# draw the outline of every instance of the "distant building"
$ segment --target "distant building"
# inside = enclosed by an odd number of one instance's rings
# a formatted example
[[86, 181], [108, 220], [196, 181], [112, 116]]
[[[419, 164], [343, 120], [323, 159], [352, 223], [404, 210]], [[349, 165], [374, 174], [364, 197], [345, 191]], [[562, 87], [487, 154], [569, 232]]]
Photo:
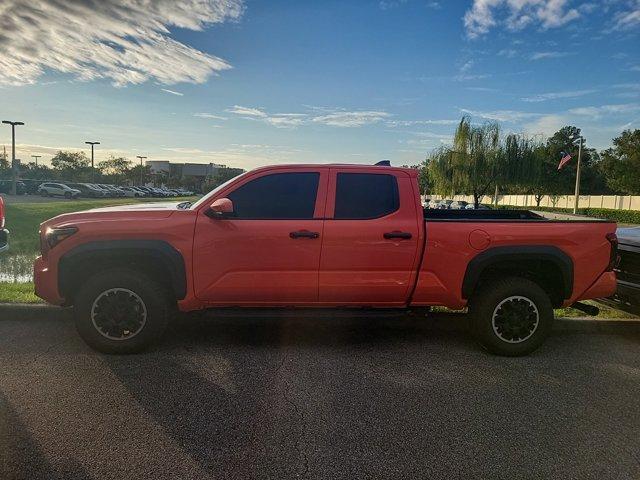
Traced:
[[150, 168], [152, 175], [165, 175], [168, 177], [183, 180], [189, 179], [196, 188], [199, 188], [206, 180], [218, 177], [220, 175], [225, 178], [229, 178], [241, 174], [245, 170], [238, 168], [231, 168], [223, 165], [212, 163], [205, 164], [199, 163], [175, 163], [168, 161], [160, 161], [153, 160], [145, 162]]

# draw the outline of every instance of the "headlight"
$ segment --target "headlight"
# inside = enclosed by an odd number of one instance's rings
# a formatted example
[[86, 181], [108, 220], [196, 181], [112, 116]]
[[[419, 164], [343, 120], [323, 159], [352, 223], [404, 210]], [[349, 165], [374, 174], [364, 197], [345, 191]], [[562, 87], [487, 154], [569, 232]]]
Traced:
[[52, 228], [48, 228], [45, 233], [45, 239], [47, 244], [49, 248], [53, 248], [62, 241], [67, 238], [74, 234], [78, 231], [78, 228], [74, 226], [68, 226], [70, 227]]

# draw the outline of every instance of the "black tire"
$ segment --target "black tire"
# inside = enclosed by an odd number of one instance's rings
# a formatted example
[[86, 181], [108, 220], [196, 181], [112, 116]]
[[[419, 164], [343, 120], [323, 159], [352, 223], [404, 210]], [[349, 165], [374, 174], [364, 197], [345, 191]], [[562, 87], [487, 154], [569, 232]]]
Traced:
[[70, 192], [66, 192], [65, 191], [64, 196], [66, 199], [70, 199], [72, 198], [72, 194]]
[[553, 308], [548, 294], [536, 283], [528, 279], [517, 277], [510, 277], [490, 282], [475, 292], [469, 303], [469, 312], [471, 316], [471, 327], [475, 338], [481, 345], [492, 353], [505, 356], [520, 356], [528, 354], [540, 346], [551, 331], [553, 320]]
[[[163, 286], [144, 274], [124, 268], [110, 270], [94, 275], [86, 281], [76, 297], [74, 307], [74, 314], [77, 331], [86, 343], [94, 349], [104, 353], [120, 354], [137, 353], [145, 350], [160, 339], [174, 310], [175, 305], [170, 292]], [[124, 322], [133, 321], [139, 329], [131, 334], [122, 333], [122, 338], [115, 339], [113, 334], [99, 330], [98, 325], [103, 327], [103, 322], [111, 320], [114, 316]], [[101, 311], [105, 301], [110, 302], [117, 310], [113, 316], [108, 315], [106, 308]], [[96, 323], [92, 319], [93, 303], [96, 302]], [[111, 326], [115, 329], [126, 329], [119, 324]], [[131, 308], [122, 308], [128, 302], [132, 302]], [[110, 296], [119, 295], [120, 297], [104, 300]], [[123, 316], [134, 316], [133, 320], [126, 317], [123, 321]]]

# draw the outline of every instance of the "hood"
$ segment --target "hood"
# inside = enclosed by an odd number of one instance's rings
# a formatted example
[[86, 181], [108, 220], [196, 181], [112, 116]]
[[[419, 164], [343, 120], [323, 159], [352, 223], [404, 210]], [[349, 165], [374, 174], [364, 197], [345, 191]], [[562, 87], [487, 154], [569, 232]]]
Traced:
[[178, 211], [182, 211], [176, 207], [181, 202], [174, 202], [170, 203], [144, 203], [98, 208], [59, 215], [43, 223], [42, 226], [78, 225], [89, 222], [102, 221], [116, 221], [121, 222], [127, 220], [156, 220], [166, 218]]
[[102, 207], [88, 210], [84, 212], [107, 212], [130, 211], [147, 211], [172, 210], [177, 210], [177, 206], [183, 202], [150, 202], [148, 203], [141, 203], [126, 205], [122, 205], [107, 207]]

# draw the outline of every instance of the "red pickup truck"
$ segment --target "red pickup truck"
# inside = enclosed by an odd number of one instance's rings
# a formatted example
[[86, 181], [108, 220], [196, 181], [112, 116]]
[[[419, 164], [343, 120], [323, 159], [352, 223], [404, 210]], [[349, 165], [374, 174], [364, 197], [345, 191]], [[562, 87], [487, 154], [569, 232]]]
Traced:
[[140, 351], [160, 337], [172, 312], [219, 307], [363, 307], [405, 309], [440, 305], [455, 309], [469, 308], [475, 337], [490, 351], [505, 355], [524, 355], [539, 346], [551, 328], [554, 307], [567, 306], [584, 299], [608, 296], [615, 291], [616, 226], [613, 222], [590, 219], [567, 221], [552, 220], [528, 211], [477, 210], [422, 210], [416, 170], [383, 166], [343, 165], [293, 165], [260, 168], [230, 180], [193, 204], [142, 204], [98, 209], [61, 215], [41, 224], [41, 253], [34, 265], [36, 294], [52, 304], [74, 306], [77, 329], [84, 340], [99, 351], [121, 353]]

